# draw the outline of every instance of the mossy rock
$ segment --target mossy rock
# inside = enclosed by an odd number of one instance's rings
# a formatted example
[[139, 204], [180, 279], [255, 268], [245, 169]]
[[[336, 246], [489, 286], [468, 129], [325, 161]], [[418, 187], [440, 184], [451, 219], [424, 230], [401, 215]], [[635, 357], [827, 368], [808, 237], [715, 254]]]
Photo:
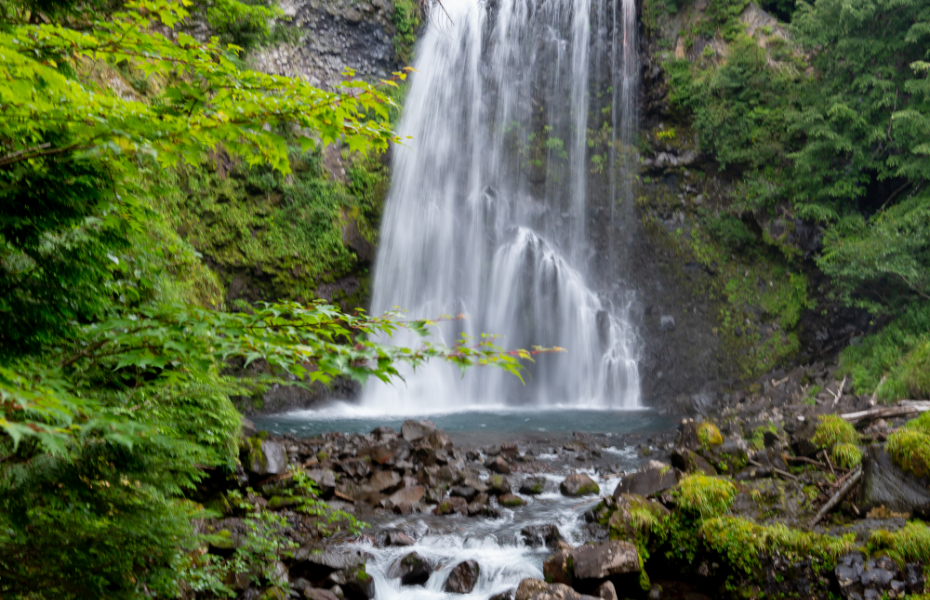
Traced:
[[719, 477], [712, 477], [702, 474], [692, 474], [683, 478], [672, 492], [678, 503], [679, 508], [702, 518], [707, 518], [723, 514], [729, 510], [737, 491], [734, 483]]
[[273, 496], [268, 501], [267, 508], [270, 510], [275, 511], [292, 506], [296, 505], [301, 501], [297, 498], [291, 497]]
[[501, 506], [510, 507], [518, 507], [526, 505], [527, 503], [525, 500], [511, 493], [502, 495], [498, 499], [498, 501]]
[[837, 444], [855, 444], [859, 442], [859, 436], [854, 427], [847, 421], [838, 415], [820, 415], [815, 432], [810, 441], [821, 449], [827, 449]]
[[259, 600], [289, 600], [288, 595], [284, 591], [277, 587], [272, 587], [267, 589], [259, 596]]
[[524, 494], [537, 495], [543, 493], [546, 483], [546, 479], [542, 477], [530, 477], [523, 481], [519, 489], [520, 494]]
[[724, 439], [718, 428], [713, 424], [709, 422], [702, 422], [697, 427], [697, 436], [700, 443], [706, 450], [716, 446], [723, 444]]

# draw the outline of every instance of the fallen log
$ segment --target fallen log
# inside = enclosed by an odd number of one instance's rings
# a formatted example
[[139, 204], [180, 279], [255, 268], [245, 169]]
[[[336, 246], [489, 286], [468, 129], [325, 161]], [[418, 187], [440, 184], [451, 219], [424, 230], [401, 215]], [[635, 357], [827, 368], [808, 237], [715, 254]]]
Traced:
[[767, 467], [756, 461], [748, 458], [747, 462], [752, 465], [761, 468], [770, 468], [774, 472], [784, 477], [795, 481], [799, 481], [798, 477], [794, 475], [783, 470], [779, 469], [775, 467]]
[[808, 528], [813, 528], [831, 509], [837, 505], [840, 501], [852, 488], [861, 477], [862, 471], [861, 466], [849, 474], [848, 478], [845, 483], [836, 494], [833, 495], [812, 520]]
[[901, 401], [898, 406], [877, 408], [867, 410], [853, 413], [842, 414], [841, 417], [851, 423], [856, 423], [864, 421], [871, 421], [886, 418], [894, 418], [915, 416], [923, 412], [930, 411], [930, 402], [914, 401]]

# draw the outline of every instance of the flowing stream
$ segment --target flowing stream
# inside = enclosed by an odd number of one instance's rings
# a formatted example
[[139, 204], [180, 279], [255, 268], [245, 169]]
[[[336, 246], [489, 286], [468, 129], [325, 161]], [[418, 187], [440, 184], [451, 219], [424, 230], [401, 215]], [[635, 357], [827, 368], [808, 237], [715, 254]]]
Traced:
[[[635, 128], [637, 64], [635, 0], [445, 0], [431, 9], [429, 25], [417, 46], [415, 66], [399, 131], [409, 144], [395, 149], [393, 171], [375, 269], [372, 315], [399, 307], [418, 319], [464, 314], [467, 319], [447, 321], [435, 329], [436, 338], [448, 344], [484, 332], [501, 335], [498, 344], [508, 348], [563, 347], [568, 353], [540, 355], [526, 373], [526, 384], [497, 369], [473, 369], [464, 376], [450, 365], [432, 363], [394, 385], [371, 382], [364, 391], [362, 405], [408, 414], [491, 404], [629, 409], [639, 407], [640, 395], [636, 335], [627, 318], [632, 295], [621, 281], [625, 226], [630, 217], [628, 162]], [[594, 204], [588, 189], [597, 178], [609, 182]], [[400, 335], [393, 343], [415, 346], [417, 339]], [[598, 247], [591, 242], [596, 234], [607, 242]]]

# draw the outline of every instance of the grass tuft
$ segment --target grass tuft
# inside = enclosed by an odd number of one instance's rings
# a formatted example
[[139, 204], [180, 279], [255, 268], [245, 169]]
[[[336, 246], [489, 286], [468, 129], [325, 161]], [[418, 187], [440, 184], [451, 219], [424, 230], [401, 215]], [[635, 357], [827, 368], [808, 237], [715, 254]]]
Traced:
[[726, 480], [697, 473], [686, 476], [675, 489], [674, 493], [681, 509], [696, 514], [705, 519], [719, 515], [728, 511], [737, 491], [735, 485]]
[[859, 441], [859, 437], [854, 427], [844, 419], [838, 415], [822, 415], [819, 419], [819, 423], [813, 436], [810, 441], [820, 448], [827, 449], [837, 444], [854, 444]]
[[862, 456], [862, 452], [859, 447], [854, 444], [844, 442], [834, 445], [829, 451], [830, 457], [834, 464], [842, 468], [851, 469], [861, 464]]

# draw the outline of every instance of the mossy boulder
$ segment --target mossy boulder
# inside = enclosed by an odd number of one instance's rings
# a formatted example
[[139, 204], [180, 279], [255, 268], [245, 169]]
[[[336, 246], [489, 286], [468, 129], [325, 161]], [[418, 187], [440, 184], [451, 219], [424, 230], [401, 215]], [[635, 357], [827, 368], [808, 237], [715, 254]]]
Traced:
[[[859, 502], [860, 508], [867, 510], [883, 506], [890, 511], [905, 514], [913, 513], [930, 516], [930, 482], [925, 478], [915, 477], [913, 473], [905, 471], [885, 448], [893, 444], [889, 441], [888, 445], [884, 448], [879, 445], [869, 446], [863, 458], [863, 472]], [[908, 460], [904, 457], [906, 465]], [[899, 448], [899, 453], [904, 450]]]
[[663, 505], [634, 494], [622, 494], [613, 501], [613, 509], [608, 521], [610, 540], [624, 540], [636, 543], [641, 552], [649, 542], [651, 532], [669, 512]]
[[484, 482], [487, 487], [488, 494], [498, 495], [508, 494], [512, 492], [512, 487], [509, 481], [505, 476], [498, 474], [493, 474]]
[[525, 500], [511, 493], [506, 494], [502, 495], [498, 498], [499, 505], [506, 507], [517, 507], [526, 505], [527, 503]]
[[600, 490], [599, 486], [595, 481], [585, 474], [576, 473], [568, 476], [560, 485], [560, 491], [562, 495], [573, 497], [578, 497], [586, 495], [594, 495], [599, 494]]
[[673, 466], [683, 472], [688, 473], [700, 472], [710, 476], [718, 475], [715, 467], [702, 456], [686, 448], [681, 448], [672, 452], [670, 457]]
[[518, 491], [522, 494], [535, 495], [542, 494], [545, 488], [546, 480], [544, 477], [529, 477], [522, 482]]

